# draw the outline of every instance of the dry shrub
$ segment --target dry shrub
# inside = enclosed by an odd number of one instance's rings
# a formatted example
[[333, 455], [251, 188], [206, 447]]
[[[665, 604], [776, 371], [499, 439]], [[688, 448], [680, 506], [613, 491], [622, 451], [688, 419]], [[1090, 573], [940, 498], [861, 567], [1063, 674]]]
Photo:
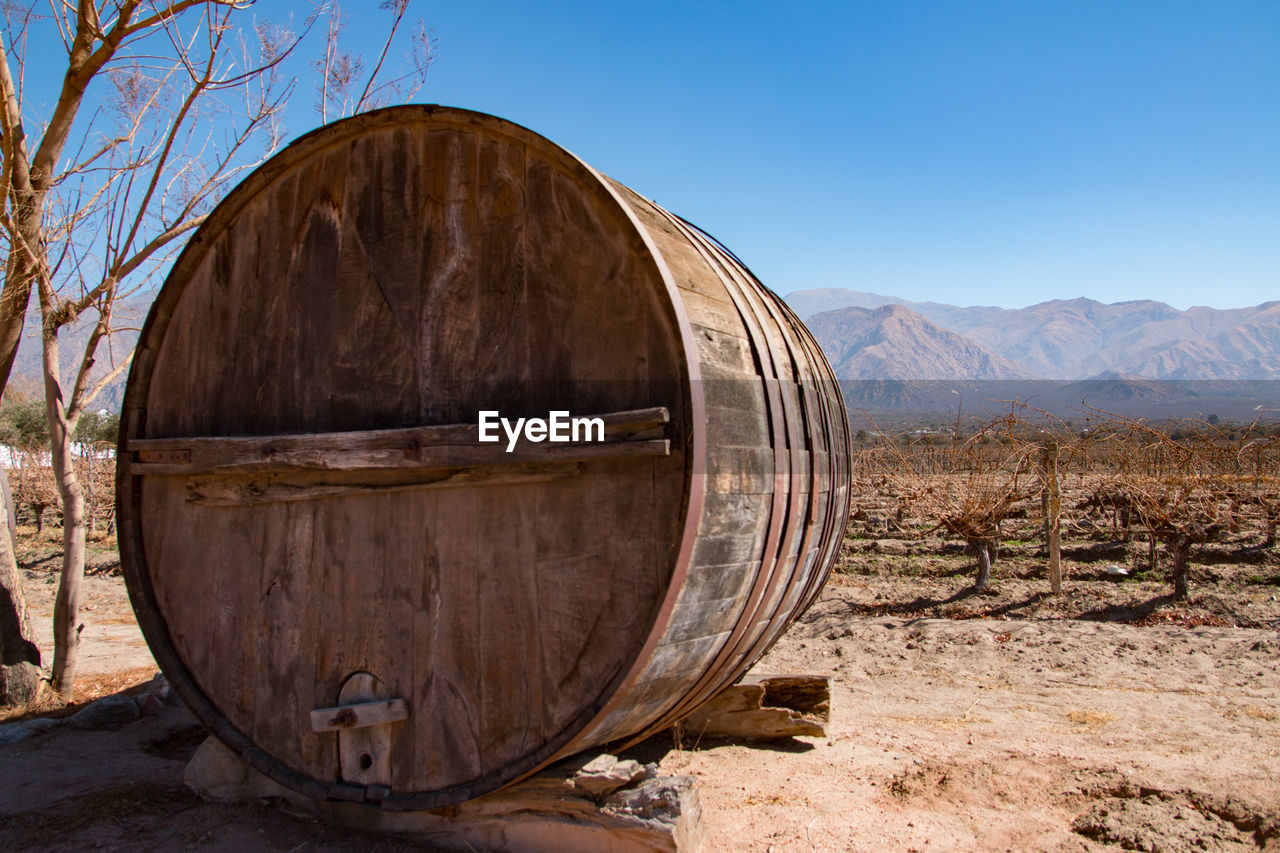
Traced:
[[885, 453], [891, 462], [883, 475], [898, 497], [897, 519], [900, 523], [908, 511], [934, 522], [928, 533], [939, 529], [967, 543], [978, 559], [974, 590], [981, 593], [987, 586], [1001, 536], [1001, 523], [1027, 510], [1026, 501], [1043, 490], [1034, 459], [1040, 448], [1020, 414], [1012, 413], [982, 426], [966, 439], [955, 438], [949, 446], [932, 447], [923, 455], [890, 441]]
[[986, 585], [1005, 521], [1025, 515], [1040, 516], [1045, 507], [1035, 508], [1048, 484], [1040, 460], [1046, 447], [1056, 447], [1058, 481], [1084, 493], [1061, 519], [1078, 533], [1130, 541], [1138, 531], [1148, 539], [1148, 564], [1156, 569], [1156, 545], [1163, 542], [1171, 556], [1170, 577], [1177, 599], [1188, 595], [1187, 569], [1192, 546], [1234, 536], [1253, 543], [1253, 530], [1262, 532], [1254, 547], [1274, 547], [1280, 522], [1280, 435], [1254, 424], [1244, 428], [1191, 421], [1155, 425], [1094, 409], [1088, 410], [1088, 428], [1079, 433], [1039, 411], [1014, 403], [1008, 415], [972, 429], [963, 438], [959, 422], [954, 435], [940, 442], [936, 433], [915, 441], [912, 433], [896, 438], [877, 432], [877, 444], [856, 450], [853, 468], [857, 496], [852, 516], [874, 531], [876, 523], [905, 535], [923, 536], [938, 531], [967, 543], [977, 558], [976, 590]]
[[[54, 510], [56, 519], [60, 519], [61, 500], [54, 475], [49, 463], [47, 451], [14, 451], [14, 466], [7, 470], [16, 511], [36, 526], [37, 532], [42, 531], [49, 510]], [[85, 493], [87, 518], [90, 532], [113, 533], [115, 528], [114, 507], [114, 454], [112, 445], [82, 445], [74, 461], [77, 473]]]
[[[1264, 517], [1268, 545], [1274, 542], [1276, 484], [1270, 470], [1274, 463], [1274, 438], [1252, 439], [1253, 430], [1246, 430], [1240, 438], [1206, 424], [1189, 424], [1175, 429], [1154, 427], [1144, 422], [1111, 415], [1087, 437], [1091, 455], [1101, 463], [1102, 477], [1092, 496], [1077, 508], [1082, 509], [1109, 507], [1127, 528], [1135, 522], [1146, 530], [1149, 543], [1149, 558], [1154, 569], [1156, 541], [1163, 542], [1173, 555], [1170, 575], [1176, 599], [1185, 599], [1189, 593], [1187, 571], [1191, 546], [1216, 541], [1239, 528], [1241, 512], [1256, 506]], [[1251, 478], [1241, 464], [1249, 455], [1246, 450], [1254, 450], [1255, 469]]]
[[47, 452], [15, 451], [13, 455], [16, 464], [7, 471], [16, 511], [21, 515], [28, 516], [39, 532], [43, 529], [46, 510], [60, 506], [60, 499], [55, 479], [49, 465]]

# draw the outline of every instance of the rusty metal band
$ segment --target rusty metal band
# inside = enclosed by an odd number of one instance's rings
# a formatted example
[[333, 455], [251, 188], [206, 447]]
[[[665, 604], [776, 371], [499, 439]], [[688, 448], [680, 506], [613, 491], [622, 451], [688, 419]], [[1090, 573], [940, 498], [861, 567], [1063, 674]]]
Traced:
[[[654, 210], [667, 220], [679, 236], [701, 256], [708, 269], [715, 272], [733, 303], [750, 338], [754, 356], [761, 366], [761, 377], [766, 393], [766, 415], [775, 444], [781, 440], [784, 426], [781, 419], [781, 402], [776, 383], [770, 382], [770, 373], [773, 367], [769, 353], [764, 344], [761, 330], [755, 326], [725, 274], [701, 246], [673, 215], [655, 205]], [[704, 696], [706, 683], [713, 678], [731, 641], [744, 630], [745, 614], [753, 612], [767, 585], [768, 576], [765, 570], [765, 561], [761, 559], [751, 589], [739, 612], [729, 636], [712, 662], [702, 668], [702, 672], [690, 687], [682, 691], [651, 724], [631, 741], [642, 739], [674, 722], [679, 717], [672, 714], [675, 708], [683, 709], [694, 698]], [[786, 476], [777, 471], [775, 461], [774, 496], [766, 542], [766, 551], [778, 538], [780, 522], [779, 481]], [[775, 460], [779, 456], [775, 447]]]
[[[744, 655], [745, 661], [752, 661], [765, 652], [790, 625], [798, 611], [795, 606], [815, 577], [824, 575], [822, 563], [816, 560], [810, 565], [808, 558], [815, 530], [819, 501], [817, 462], [818, 439], [824, 434], [814, 428], [813, 417], [823, 417], [814, 404], [821, 405], [821, 400], [815, 401], [811, 378], [811, 365], [805, 353], [797, 353], [794, 331], [776, 309], [776, 299], [752, 276], [758, 286], [760, 298], [776, 326], [781, 330], [796, 374], [801, 420], [809, 461], [808, 474], [809, 496], [804, 516], [801, 542], [792, 564], [790, 575], [773, 611], [769, 616], [766, 629]], [[743, 268], [747, 275], [753, 274]]]
[[[849, 509], [851, 448], [848, 417], [841, 390], [827, 359], [811, 335], [789, 306], [783, 305], [799, 338], [810, 353], [814, 364], [825, 376], [818, 381], [828, 385], [830, 392], [820, 395], [826, 418], [829, 442], [828, 455], [831, 484], [827, 500], [828, 511], [824, 524], [824, 551], [819, 557], [822, 565], [829, 566], [842, 544]], [[816, 580], [803, 598], [797, 614], [804, 612], [817, 598], [824, 584]]]
[[[844, 407], [840, 406], [837, 417], [832, 414], [831, 387], [822, 393], [817, 390], [826, 386], [827, 378], [814, 375], [813, 383], [818, 385], [813, 391], [818, 404], [817, 414], [822, 423], [827, 455], [826, 464], [827, 494], [822, 514], [822, 531], [819, 538], [820, 550], [815, 557], [813, 574], [809, 576], [799, 594], [800, 605], [792, 612], [792, 620], [808, 609], [826, 581], [830, 571], [832, 558], [841, 542], [844, 525], [836, 495], [845, 479], [840, 474], [841, 457], [845, 447]], [[807, 353], [816, 375], [830, 370], [826, 363], [814, 349], [808, 333], [788, 310], [788, 321], [801, 345]], [[818, 497], [815, 493], [814, 502], [817, 507]], [[841, 393], [837, 386], [835, 393]]]
[[[804, 542], [795, 558], [796, 564], [787, 585], [787, 593], [769, 619], [769, 628], [744, 657], [749, 661], [769, 648], [808, 606], [795, 608], [796, 598], [804, 599], [810, 588], [821, 588], [827, 577], [827, 555], [831, 552], [828, 496], [828, 514], [823, 520], [823, 537], [818, 541], [828, 544], [809, 567], [802, 589], [795, 588], [795, 573], [804, 570], [813, 533], [813, 522], [818, 505], [818, 489], [813, 486], [819, 481], [814, 449], [816, 445], [812, 419], [805, 415], [804, 426], [810, 452], [809, 484], [809, 515], [806, 521]], [[825, 359], [814, 361], [812, 343], [802, 324], [795, 322], [795, 315], [785, 304], [770, 295], [758, 278], [726, 247], [709, 234], [698, 229], [724, 255], [730, 256], [739, 268], [755, 282], [756, 290], [774, 322], [782, 332], [799, 380], [801, 369], [830, 370]], [[802, 406], [806, 405], [804, 395], [807, 390], [811, 399], [817, 397], [819, 418], [823, 421], [824, 431], [819, 435], [831, 435], [831, 421], [824, 394], [815, 394], [812, 382], [799, 382]], [[805, 353], [804, 357], [797, 357], [795, 347], [796, 340]], [[787, 619], [777, 619], [783, 611], [789, 613]], [[827, 479], [832, 488], [837, 480]], [[828, 466], [832, 462], [828, 446]], [[806, 412], [816, 411], [811, 407], [805, 407]]]
[[[810, 458], [809, 481], [813, 481], [812, 458], [812, 433], [805, 413], [803, 395], [799, 382], [801, 366], [785, 326], [781, 325], [769, 304], [772, 298], [762, 284], [739, 261], [735, 262], [706, 234], [703, 238], [736, 278], [741, 277], [740, 285], [744, 296], [752, 305], [758, 317], [764, 312], [779, 331], [787, 351], [786, 358], [796, 376], [796, 404], [788, 414], [795, 414], [795, 421], [788, 417], [788, 443], [791, 459], [791, 472], [788, 495], [787, 532], [777, 558], [785, 578], [781, 582], [776, 574], [771, 582], [769, 606], [762, 604], [766, 614], [763, 619], [763, 627], [748, 643], [737, 651], [737, 657], [726, 669], [723, 687], [736, 681], [746, 667], [766, 649], [779, 621], [779, 614], [792, 597], [797, 574], [804, 566], [805, 549], [810, 531], [808, 520], [813, 502], [811, 497], [808, 505], [800, 501], [795, 485], [802, 480], [798, 472], [807, 447]], [[792, 547], [798, 531], [803, 531], [800, 549], [793, 556]], [[762, 617], [758, 612], [752, 626], [762, 625]], [[784, 406], [790, 403], [790, 397], [784, 394]], [[797, 434], [793, 426], [798, 427], [802, 435]]]
[[[814, 374], [808, 384], [814, 402], [813, 415], [820, 420], [825, 453], [824, 477], [827, 488], [826, 502], [819, 517], [818, 510], [820, 498], [819, 491], [816, 487], [811, 497], [815, 515], [821, 519], [821, 530], [818, 537], [819, 551], [815, 553], [812, 568], [805, 582], [797, 592], [797, 602], [810, 602], [813, 593], [824, 585], [830, 570], [830, 559], [833, 537], [838, 545], [840, 538], [838, 533], [833, 533], [835, 509], [831, 498], [839, 482], [837, 451], [834, 445], [838, 437], [838, 423], [833, 423], [829, 393], [822, 389], [820, 374], [825, 364], [814, 359], [814, 353], [803, 327], [792, 323], [788, 314], [788, 322], [800, 345], [808, 355], [808, 362]], [[793, 622], [808, 607], [807, 603], [791, 608], [789, 622]], [[818, 460], [814, 457], [814, 482], [818, 482]]]
[[[666, 594], [644, 645], [617, 688], [596, 714], [555, 757], [565, 756], [602, 740], [625, 736], [627, 732], [609, 732], [598, 729], [631, 698], [666, 633], [678, 599], [687, 579], [705, 501], [706, 479], [696, 474], [706, 469], [706, 403], [701, 378], [701, 367], [691, 323], [673, 276], [654, 240], [629, 203], [614, 187], [609, 179], [579, 159], [624, 213], [644, 243], [661, 276], [668, 302], [675, 314], [684, 351], [688, 393], [691, 448], [686, 477], [687, 508], [684, 513], [682, 536]], [[652, 205], [657, 210], [666, 213], [660, 206]]]
[[780, 393], [776, 356], [759, 318], [744, 298], [731, 274], [711, 251], [710, 247], [676, 217], [659, 208], [669, 221], [699, 253], [721, 280], [749, 334], [764, 380], [774, 454], [774, 490], [768, 530], [755, 581], [729, 636], [695, 683], [672, 705], [667, 707], [655, 722], [638, 737], [643, 738], [673, 723], [701, 704], [723, 687], [726, 666], [742, 643], [742, 639], [758, 617], [762, 601], [772, 585], [777, 564], [779, 542], [784, 524], [783, 489], [789, 490], [789, 475], [781, 470], [780, 461], [784, 455], [787, 424], [785, 413], [785, 397]]
[[773, 441], [774, 473], [773, 498], [767, 536], [762, 550], [754, 584], [730, 635], [696, 684], [663, 716], [669, 723], [679, 719], [737, 677], [732, 671], [732, 661], [758, 620], [768, 596], [776, 586], [782, 546], [780, 540], [787, 527], [787, 509], [782, 507], [790, 488], [790, 470], [782, 470], [790, 421], [787, 417], [787, 398], [782, 392], [778, 357], [762, 320], [745, 294], [731, 264], [726, 264], [706, 242], [675, 218], [672, 223], [718, 275], [751, 337], [764, 379]]
[[[817, 560], [822, 568], [828, 566], [841, 544], [848, 511], [849, 456], [852, 450], [849, 444], [848, 418], [838, 384], [828, 362], [812, 336], [790, 307], [783, 302], [779, 302], [778, 307], [784, 314], [796, 337], [809, 355], [809, 362], [821, 378], [815, 377], [815, 383], [828, 387], [828, 392], [818, 395], [824, 426], [824, 434], [828, 440], [828, 458], [829, 486], [821, 540], [823, 549]], [[827, 571], [821, 571], [809, 579], [809, 587], [802, 599], [802, 605], [793, 612], [793, 619], [809, 607], [820, 592], [827, 575]], [[833, 402], [832, 393], [837, 395]]]
[[[786, 446], [789, 458], [783, 540], [772, 554], [773, 563], [766, 592], [733, 651], [729, 664], [719, 670], [721, 683], [711, 691], [711, 695], [740, 678], [745, 662], [750, 663], [751, 649], [773, 621], [777, 601], [784, 597], [799, 561], [792, 558], [791, 553], [797, 530], [803, 525], [803, 504], [799, 503], [795, 486], [804, 451], [799, 442], [796, 428], [802, 421], [802, 410], [797, 408], [801, 401], [798, 392], [794, 406], [789, 394], [781, 393], [782, 413], [787, 437]], [[698, 241], [731, 276], [743, 301], [750, 307], [752, 315], [765, 334], [780, 390], [788, 380], [782, 377], [778, 365], [787, 363], [795, 373], [796, 366], [791, 353], [781, 354], [768, 331], [768, 321], [763, 315], [760, 305], [763, 300], [763, 285], [749, 273], [741, 262], [723, 250], [719, 243], [699, 229], [685, 222]], [[764, 620], [764, 628], [758, 628], [762, 623], [762, 614], [769, 614]], [[758, 631], [754, 638], [751, 631]]]
[[[790, 327], [809, 355], [809, 364], [823, 377], [816, 379], [817, 384], [828, 387], [828, 391], [818, 395], [824, 418], [824, 434], [831, 439], [828, 448], [828, 469], [831, 475], [826, 514], [820, 541], [825, 544], [816, 564], [818, 570], [808, 581], [810, 588], [802, 600], [801, 606], [792, 612], [791, 622], [810, 607], [820, 593], [828, 573], [826, 569], [841, 546], [851, 498], [850, 486], [852, 452], [847, 411], [839, 385], [828, 360], [807, 329], [789, 305], [777, 299], [774, 305], [786, 315]], [[750, 276], [750, 271], [744, 262], [712, 235], [687, 222]], [[833, 412], [832, 394], [835, 395]]]

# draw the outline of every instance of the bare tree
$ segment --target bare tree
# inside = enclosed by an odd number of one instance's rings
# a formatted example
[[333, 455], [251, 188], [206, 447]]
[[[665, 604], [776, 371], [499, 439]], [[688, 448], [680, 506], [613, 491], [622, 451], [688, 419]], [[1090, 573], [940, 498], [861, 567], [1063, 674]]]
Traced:
[[1236, 458], [1244, 470], [1237, 500], [1240, 505], [1256, 507], [1260, 515], [1263, 534], [1263, 547], [1275, 547], [1277, 540], [1277, 528], [1280, 524], [1280, 434], [1265, 435], [1252, 427], [1242, 440]]
[[[286, 29], [247, 19], [248, 0], [81, 0], [77, 3], [51, 3], [49, 12], [39, 17], [36, 2], [4, 5], [6, 29], [0, 52], [0, 94], [6, 99], [0, 120], [4, 154], [6, 280], [0, 299], [0, 384], [7, 379], [32, 288], [39, 296], [44, 381], [53, 468], [63, 508], [64, 544], [62, 575], [55, 607], [52, 687], [65, 698], [71, 695], [79, 635], [79, 591], [85, 559], [86, 496], [70, 445], [79, 419], [98, 394], [127, 367], [131, 356], [111, 347], [119, 300], [148, 286], [232, 183], [271, 154], [281, 141], [280, 112], [295, 83], [279, 70], [301, 39]], [[34, 154], [29, 153], [23, 123], [22, 82], [27, 38], [35, 25], [54, 28], [67, 50], [67, 70], [62, 90]], [[395, 18], [389, 37], [360, 97], [341, 102], [352, 111], [363, 109], [388, 92], [414, 90], [412, 73], [387, 90], [375, 81], [406, 11], [408, 0], [382, 4]], [[62, 332], [75, 323], [90, 324], [88, 343], [63, 364]], [[431, 59], [429, 38], [421, 28], [414, 66], [424, 72]], [[326, 38], [326, 55], [338, 55], [336, 29]], [[85, 98], [92, 82], [95, 98]]]
[[[46, 215], [50, 197], [61, 182], [62, 164], [90, 83], [131, 43], [151, 34], [198, 2], [193, 0], [145, 6], [136, 0], [125, 0], [107, 13], [89, 0], [82, 0], [76, 6], [51, 4], [49, 15], [41, 16], [36, 3], [6, 3], [3, 8], [4, 32], [0, 40], [0, 181], [5, 193], [0, 208], [5, 257], [5, 281], [0, 293], [0, 390], [8, 383], [32, 288], [38, 280], [51, 280], [50, 250], [57, 237], [49, 233]], [[7, 544], [8, 536], [0, 536], [0, 582], [5, 600], [0, 609], [0, 636], [3, 640], [4, 693], [7, 700], [25, 701], [35, 695], [38, 658], [25, 627], [25, 610], [13, 555]], [[67, 52], [66, 71], [57, 102], [37, 141], [28, 140], [23, 98], [27, 43], [32, 25], [52, 21]], [[91, 150], [81, 161], [81, 169], [92, 169], [97, 158]]]
[[[79, 642], [78, 612], [85, 555], [86, 513], [85, 492], [71, 451], [72, 437], [85, 407], [128, 366], [129, 356], [109, 351], [114, 309], [119, 299], [145, 285], [186, 233], [199, 225], [215, 198], [242, 172], [253, 167], [275, 147], [274, 120], [290, 88], [274, 71], [290, 47], [289, 36], [259, 28], [256, 43], [248, 43], [230, 24], [238, 5], [216, 1], [194, 5], [167, 15], [158, 9], [155, 25], [133, 44], [116, 48], [117, 61], [104, 71], [110, 92], [82, 130], [82, 145], [59, 176], [56, 203], [45, 215], [42, 248], [15, 241], [15, 253], [26, 249], [34, 258], [42, 324], [42, 351], [52, 464], [63, 508], [63, 566], [54, 612], [53, 689], [69, 698]], [[60, 331], [88, 313], [93, 323], [87, 344], [66, 377], [60, 356]], [[76, 16], [59, 22], [79, 40], [98, 28], [92, 7], [83, 4]], [[107, 369], [94, 376], [102, 345], [107, 344]], [[118, 13], [117, 28], [128, 15], [127, 3]], [[168, 47], [166, 58], [160, 61], [156, 47]], [[263, 135], [267, 145], [248, 150]]]
[[944, 453], [946, 473], [922, 479], [907, 454], [895, 448], [894, 453], [900, 458], [889, 476], [897, 481], [903, 507], [910, 506], [918, 513], [935, 521], [935, 526], [964, 541], [975, 555], [977, 567], [973, 592], [986, 591], [998, 552], [1002, 522], [1021, 510], [1028, 499], [1041, 491], [1033, 458], [1039, 447], [1024, 436], [1025, 425], [1012, 410], [1009, 415], [991, 422], [963, 441], [958, 436]]
[[1168, 432], [1139, 421], [1104, 412], [1108, 419], [1092, 431], [1090, 442], [1108, 444], [1113, 467], [1108, 479], [1082, 507], [1092, 505], [1112, 507], [1127, 527], [1131, 519], [1137, 519], [1147, 531], [1150, 545], [1149, 558], [1154, 569], [1156, 541], [1163, 542], [1174, 557], [1170, 572], [1175, 600], [1187, 599], [1189, 592], [1188, 566], [1191, 546], [1217, 540], [1233, 523], [1233, 493], [1236, 483], [1225, 461], [1237, 453], [1232, 442], [1215, 440], [1215, 430], [1204, 424], [1211, 434], [1175, 440]]
[[47, 454], [42, 446], [37, 450], [14, 448], [16, 466], [9, 471], [12, 490], [12, 497], [15, 507], [24, 510], [35, 524], [37, 534], [43, 530], [47, 511], [59, 506], [60, 498], [52, 472], [47, 463]]
[[436, 39], [420, 20], [410, 39], [410, 49], [403, 67], [397, 76], [384, 80], [380, 76], [388, 58], [388, 54], [407, 12], [409, 0], [383, 0], [378, 7], [391, 13], [392, 19], [386, 39], [372, 69], [366, 76], [366, 62], [360, 54], [343, 50], [340, 45], [341, 34], [345, 28], [345, 19], [341, 7], [335, 3], [326, 7], [326, 37], [323, 55], [311, 63], [317, 75], [317, 95], [316, 111], [322, 123], [331, 119], [411, 99], [421, 88], [428, 68], [436, 59]]

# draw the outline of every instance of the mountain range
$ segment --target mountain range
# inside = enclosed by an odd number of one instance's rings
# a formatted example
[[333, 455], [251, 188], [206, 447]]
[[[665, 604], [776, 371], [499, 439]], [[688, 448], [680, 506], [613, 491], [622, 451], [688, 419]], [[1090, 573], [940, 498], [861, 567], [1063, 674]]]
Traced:
[[1200, 306], [1181, 311], [1158, 301], [1144, 300], [1107, 304], [1084, 298], [1050, 301], [1019, 309], [964, 307], [934, 302], [916, 302], [859, 291], [833, 288], [792, 292], [784, 298], [812, 329], [840, 379], [1033, 379], [1138, 378], [1180, 380], [1280, 380], [1280, 300], [1246, 308], [1222, 310]]
[[[1182, 311], [1154, 300], [1105, 304], [1087, 299], [1056, 300], [1020, 309], [957, 306], [934, 302], [912, 302], [878, 294], [841, 289], [795, 291], [785, 297], [814, 333], [840, 379], [861, 381], [843, 383], [850, 407], [925, 412], [953, 408], [962, 397], [968, 411], [981, 400], [1037, 399], [1037, 406], [1066, 411], [1086, 399], [1103, 408], [1147, 415], [1205, 411], [1247, 419], [1259, 413], [1273, 420], [1280, 410], [1280, 300], [1230, 311], [1199, 307]], [[101, 351], [95, 372], [103, 372], [131, 349], [152, 297], [151, 293], [122, 302], [115, 313], [120, 328], [112, 343], [114, 358]], [[40, 393], [39, 319], [35, 315], [27, 322], [10, 385], [30, 393]], [[94, 317], [86, 316], [69, 331], [63, 344], [63, 369], [69, 371], [82, 349]], [[91, 406], [119, 410], [126, 377], [120, 375]]]

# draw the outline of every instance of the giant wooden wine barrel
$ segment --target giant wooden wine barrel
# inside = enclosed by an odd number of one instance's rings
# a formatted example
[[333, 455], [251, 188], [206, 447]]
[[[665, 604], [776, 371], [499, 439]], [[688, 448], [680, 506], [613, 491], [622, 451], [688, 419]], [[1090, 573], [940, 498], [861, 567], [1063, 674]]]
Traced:
[[[798, 318], [716, 241], [536, 134], [493, 116], [434, 106], [403, 106], [357, 116], [303, 136], [249, 176], [213, 211], [176, 262], [140, 334], [123, 413], [117, 485], [120, 543], [132, 600], [147, 640], [174, 688], [206, 725], [253, 766], [304, 794], [398, 809], [435, 808], [480, 796], [584, 748], [631, 739], [675, 721], [743, 673], [818, 594], [839, 545], [849, 497], [848, 421], [831, 369]], [[579, 433], [481, 442], [481, 412], [516, 419], [594, 418]]]

